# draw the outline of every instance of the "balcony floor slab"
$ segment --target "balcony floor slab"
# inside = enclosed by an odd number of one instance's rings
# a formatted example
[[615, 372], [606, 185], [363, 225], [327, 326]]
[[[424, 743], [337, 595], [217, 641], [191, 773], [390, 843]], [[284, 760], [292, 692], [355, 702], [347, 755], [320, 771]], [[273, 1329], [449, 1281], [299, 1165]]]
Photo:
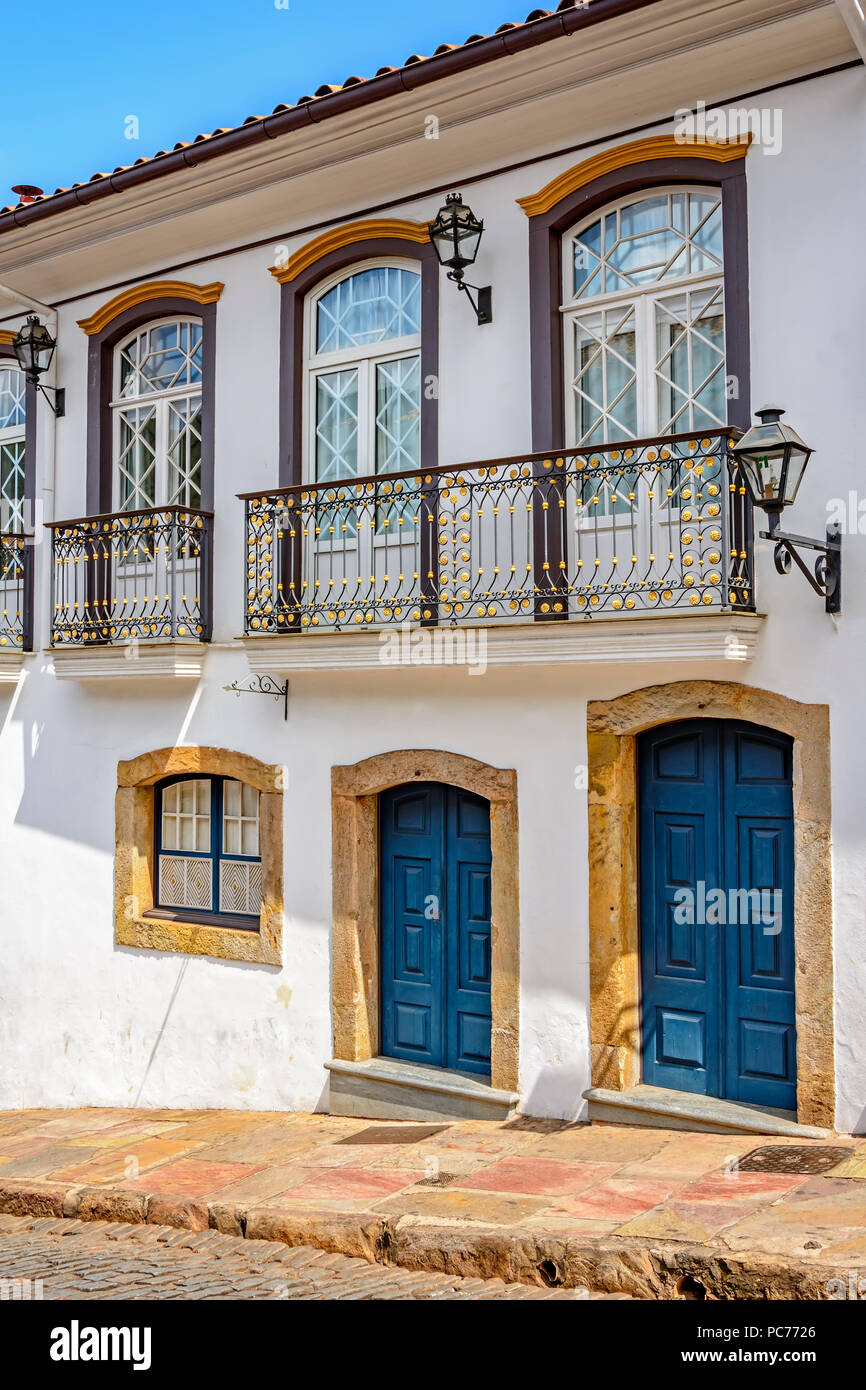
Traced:
[[166, 642], [136, 645], [125, 643], [114, 646], [92, 646], [84, 648], [51, 648], [47, 653], [52, 656], [55, 678], [80, 681], [93, 681], [109, 679], [131, 680], [160, 678], [165, 679], [200, 679], [208, 644]]
[[764, 621], [763, 615], [749, 613], [679, 614], [672, 614], [481, 627], [389, 629], [248, 637], [244, 641], [251, 671], [255, 674], [326, 670], [366, 670], [433, 665], [540, 666], [577, 664], [733, 662], [743, 664], [753, 659]]
[[25, 653], [19, 650], [9, 649], [0, 649], [0, 684], [17, 684], [24, 664]]

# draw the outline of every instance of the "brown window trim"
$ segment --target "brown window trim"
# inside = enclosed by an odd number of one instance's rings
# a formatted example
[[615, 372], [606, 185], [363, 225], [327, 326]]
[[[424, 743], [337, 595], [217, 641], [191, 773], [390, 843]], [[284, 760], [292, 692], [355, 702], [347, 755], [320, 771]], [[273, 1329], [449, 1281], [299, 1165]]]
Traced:
[[703, 184], [721, 188], [724, 250], [726, 374], [738, 377], [739, 397], [729, 402], [729, 424], [745, 429], [750, 425], [750, 367], [747, 198], [744, 149], [743, 157], [723, 164], [699, 155], [644, 160], [603, 174], [567, 196], [548, 211], [529, 219], [532, 447], [535, 452], [565, 447], [562, 320], [559, 307], [563, 302], [561, 237], [569, 228], [603, 206], [633, 192], [667, 185]]
[[417, 260], [421, 271], [422, 325], [421, 368], [422, 384], [421, 413], [421, 467], [428, 470], [438, 464], [438, 392], [429, 399], [425, 386], [429, 379], [439, 377], [439, 264], [433, 247], [397, 237], [383, 237], [349, 244], [322, 257], [296, 278], [281, 285], [280, 334], [279, 487], [289, 487], [302, 483], [303, 450], [304, 358], [304, 309], [307, 296], [323, 281], [339, 271], [362, 266], [368, 260], [388, 257]]
[[112, 511], [112, 434], [110, 412], [114, 349], [120, 340], [152, 320], [176, 314], [200, 320], [202, 325], [202, 511], [213, 508], [216, 317], [216, 302], [205, 304], [180, 296], [154, 298], [136, 305], [112, 319], [103, 330], [90, 336], [88, 350], [86, 502], [88, 516]]

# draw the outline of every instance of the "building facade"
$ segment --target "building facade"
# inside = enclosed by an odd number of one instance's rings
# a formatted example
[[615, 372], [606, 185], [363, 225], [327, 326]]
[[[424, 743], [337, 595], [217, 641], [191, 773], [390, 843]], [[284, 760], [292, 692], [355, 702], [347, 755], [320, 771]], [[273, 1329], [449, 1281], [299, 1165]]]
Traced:
[[[3, 617], [0, 632], [0, 882], [2, 889], [0, 1105], [296, 1109], [386, 1115], [664, 1116], [707, 1100], [712, 1123], [742, 1123], [742, 1110], [855, 1133], [866, 1127], [866, 974], [860, 689], [866, 631], [858, 430], [862, 420], [863, 69], [850, 7], [793, 0], [658, 4], [591, 0], [392, 68], [0, 214], [0, 425]], [[822, 539], [829, 520], [842, 527], [842, 612], [833, 615], [798, 573], [779, 575], [731, 450], [765, 400], [776, 401], [815, 451], [785, 528]], [[428, 225], [454, 190], [485, 224], [470, 282], [492, 287], [492, 321], [483, 324], [437, 260]], [[66, 390], [63, 417], [17, 367], [12, 338], [35, 311], [58, 341], [46, 383]]]

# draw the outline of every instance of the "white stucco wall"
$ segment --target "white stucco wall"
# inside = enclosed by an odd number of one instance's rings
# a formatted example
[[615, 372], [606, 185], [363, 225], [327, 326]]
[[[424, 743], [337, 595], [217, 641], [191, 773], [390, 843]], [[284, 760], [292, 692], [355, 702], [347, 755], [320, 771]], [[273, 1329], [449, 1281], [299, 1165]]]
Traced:
[[[589, 1078], [586, 798], [575, 786], [575, 768], [585, 762], [585, 702], [668, 679], [736, 679], [831, 708], [839, 1128], [866, 1131], [866, 865], [862, 811], [866, 771], [861, 711], [866, 645], [865, 537], [845, 537], [844, 617], [833, 622], [799, 576], [777, 577], [767, 544], [761, 545], [757, 593], [768, 620], [751, 666], [691, 663], [503, 671], [392, 670], [293, 676], [288, 724], [275, 702], [225, 694], [221, 686], [248, 673], [243, 647], [243, 511], [235, 493], [277, 483], [277, 360], [279, 295], [268, 246], [172, 273], [177, 278], [226, 282], [217, 317], [215, 642], [201, 681], [60, 682], [44, 650], [28, 660], [19, 686], [0, 685], [0, 1106], [113, 1104], [312, 1108], [324, 1105], [330, 1044], [330, 768], [390, 749], [422, 746], [448, 749], [518, 771], [520, 831], [521, 997], [520, 1078], [524, 1108], [536, 1114], [577, 1117]], [[799, 533], [823, 534], [829, 499], [861, 489], [863, 420], [863, 69], [776, 91], [766, 101], [784, 111], [784, 146], [773, 158], [753, 147], [748, 162], [753, 403], [776, 399], [816, 451], [790, 524]], [[118, 760], [176, 743], [219, 745], [286, 765], [286, 917], [283, 969], [116, 948], [113, 939], [114, 798]], [[488, 224], [476, 279], [495, 286], [495, 323], [474, 330], [466, 303], [443, 281], [441, 304], [440, 462], [513, 454], [530, 446], [527, 220], [515, 201], [576, 161], [572, 156], [475, 184], [471, 202]], [[67, 417], [57, 426], [56, 517], [84, 513], [86, 339], [75, 323], [111, 296], [96, 293], [60, 310], [58, 378], [67, 386]], [[39, 647], [47, 645], [47, 547], [42, 545], [38, 593]], [[395, 207], [395, 215], [427, 219], [437, 200]], [[43, 445], [51, 416], [39, 412]]]

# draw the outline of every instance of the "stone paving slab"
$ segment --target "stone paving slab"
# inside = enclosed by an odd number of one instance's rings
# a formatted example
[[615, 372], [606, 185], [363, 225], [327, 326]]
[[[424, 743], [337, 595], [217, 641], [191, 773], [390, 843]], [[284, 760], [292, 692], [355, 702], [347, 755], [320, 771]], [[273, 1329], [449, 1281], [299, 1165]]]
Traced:
[[93, 1110], [0, 1112], [0, 1211], [21, 1216], [86, 1217], [93, 1227], [112, 1221], [242, 1236], [253, 1231], [292, 1246], [305, 1243], [381, 1261], [416, 1259], [405, 1242], [410, 1234], [428, 1268], [487, 1274], [494, 1266], [532, 1283], [552, 1242], [559, 1242], [562, 1280], [594, 1277], [610, 1288], [621, 1275], [635, 1292], [651, 1293], [675, 1284], [671, 1270], [699, 1259], [712, 1268], [727, 1256], [753, 1268], [755, 1297], [766, 1287], [814, 1288], [821, 1297], [818, 1272], [838, 1260], [866, 1264], [866, 1144], [866, 1139], [839, 1136], [807, 1146], [843, 1149], [843, 1158], [824, 1176], [739, 1171], [739, 1161], [754, 1148], [790, 1147], [792, 1141], [598, 1124], [584, 1125], [527, 1119], [443, 1124], [422, 1138], [414, 1122], [389, 1121], [386, 1134], [375, 1121], [322, 1115], [180, 1110], [176, 1111]]

